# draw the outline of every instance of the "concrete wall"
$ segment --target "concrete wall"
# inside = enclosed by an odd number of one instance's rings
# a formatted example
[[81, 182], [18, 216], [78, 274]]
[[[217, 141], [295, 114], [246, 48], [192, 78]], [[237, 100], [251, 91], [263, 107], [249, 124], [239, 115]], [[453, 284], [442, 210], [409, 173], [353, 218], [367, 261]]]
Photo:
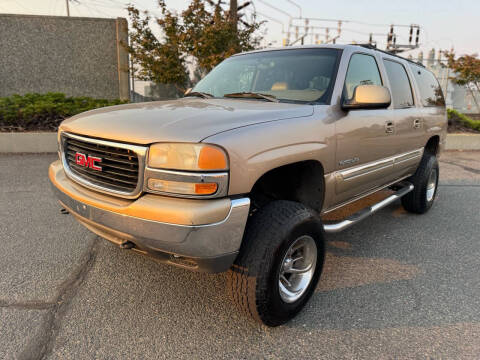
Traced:
[[41, 93], [52, 92], [61, 92], [71, 96], [87, 96], [112, 99], [116, 98], [129, 99], [128, 55], [120, 42], [127, 43], [128, 25], [124, 18], [110, 19], [46, 16], [12, 15], [0, 14], [0, 97], [31, 92]]

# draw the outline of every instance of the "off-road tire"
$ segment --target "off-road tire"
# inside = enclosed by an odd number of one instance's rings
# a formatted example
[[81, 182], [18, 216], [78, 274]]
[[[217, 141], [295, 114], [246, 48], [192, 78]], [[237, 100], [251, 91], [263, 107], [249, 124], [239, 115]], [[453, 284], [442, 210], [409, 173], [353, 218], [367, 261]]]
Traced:
[[[268, 326], [278, 326], [290, 320], [301, 310], [314, 292], [323, 267], [325, 250], [323, 226], [317, 213], [299, 203], [280, 200], [269, 203], [252, 215], [247, 224], [243, 241], [239, 254], [228, 274], [227, 288], [235, 304], [243, 313]], [[279, 272], [286, 252], [294, 241], [305, 234], [314, 239], [317, 250], [317, 258], [316, 267], [309, 285], [301, 297], [293, 303], [284, 302], [280, 295], [278, 281]]]
[[[414, 175], [406, 180], [414, 184], [414, 189], [401, 199], [403, 207], [410, 212], [420, 214], [426, 213], [432, 206], [437, 194], [438, 186], [438, 182], [439, 168], [437, 159], [435, 155], [426, 151]], [[434, 195], [429, 201], [427, 198], [427, 188], [432, 171], [436, 171], [436, 177]]]

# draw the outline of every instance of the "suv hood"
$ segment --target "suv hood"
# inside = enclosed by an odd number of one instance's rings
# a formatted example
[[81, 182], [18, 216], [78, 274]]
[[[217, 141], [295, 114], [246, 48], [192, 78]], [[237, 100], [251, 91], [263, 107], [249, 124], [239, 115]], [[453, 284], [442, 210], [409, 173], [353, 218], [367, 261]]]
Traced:
[[236, 128], [264, 122], [293, 118], [309, 116], [313, 114], [313, 106], [294, 104], [265, 102], [257, 100], [235, 99], [215, 99], [183, 98], [175, 100], [121, 105], [98, 109], [79, 114], [64, 121], [60, 126], [60, 130], [82, 135], [137, 144], [146, 144], [169, 141], [182, 142], [198, 142], [214, 134]]

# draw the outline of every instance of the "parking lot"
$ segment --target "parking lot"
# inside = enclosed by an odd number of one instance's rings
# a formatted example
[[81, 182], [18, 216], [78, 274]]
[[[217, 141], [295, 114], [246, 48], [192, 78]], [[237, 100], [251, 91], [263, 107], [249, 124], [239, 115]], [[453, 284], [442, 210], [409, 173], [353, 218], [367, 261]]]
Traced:
[[67, 215], [63, 215], [49, 188], [47, 168], [56, 155], [0, 155], [0, 358], [39, 359], [118, 358], [323, 358], [375, 359], [396, 358], [445, 359], [480, 358], [480, 152], [448, 152], [443, 154], [440, 164], [441, 178], [437, 202], [428, 214], [420, 216], [406, 213], [397, 202], [345, 232], [328, 236], [328, 251], [324, 274], [315, 295], [302, 313], [287, 325], [272, 329], [257, 324], [237, 313], [226, 294], [224, 275], [199, 274], [161, 264], [154, 260], [120, 248], [92, 234]]

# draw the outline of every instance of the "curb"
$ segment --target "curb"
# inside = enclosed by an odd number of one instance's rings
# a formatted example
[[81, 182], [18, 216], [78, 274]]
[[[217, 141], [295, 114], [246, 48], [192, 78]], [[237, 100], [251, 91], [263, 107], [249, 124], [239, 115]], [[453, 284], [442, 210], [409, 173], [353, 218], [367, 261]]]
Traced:
[[[12, 132], [10, 133], [0, 133], [0, 153], [53, 153], [57, 152], [57, 132], [17, 133]], [[446, 141], [445, 150], [480, 150], [480, 134], [448, 134]]]
[[445, 150], [480, 150], [480, 134], [448, 134], [446, 140]]

